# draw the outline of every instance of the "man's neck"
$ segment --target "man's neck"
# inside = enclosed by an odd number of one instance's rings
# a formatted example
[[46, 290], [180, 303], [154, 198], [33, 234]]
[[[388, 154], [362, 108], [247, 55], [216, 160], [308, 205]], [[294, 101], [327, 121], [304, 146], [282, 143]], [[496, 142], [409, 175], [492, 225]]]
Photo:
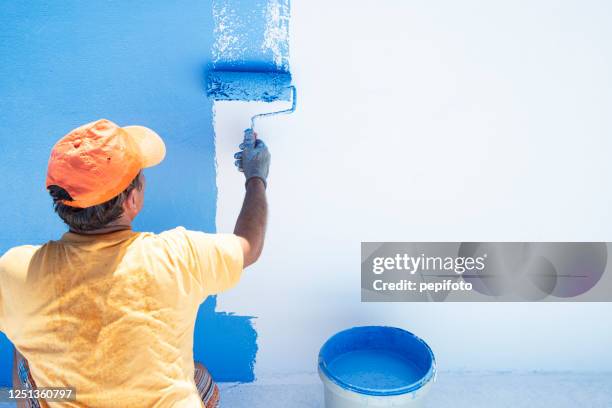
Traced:
[[70, 229], [70, 232], [78, 234], [87, 235], [97, 235], [110, 233], [125, 230], [131, 230], [131, 220], [124, 216], [123, 216], [118, 219], [107, 225], [105, 227], [93, 230], [83, 231], [76, 229]]

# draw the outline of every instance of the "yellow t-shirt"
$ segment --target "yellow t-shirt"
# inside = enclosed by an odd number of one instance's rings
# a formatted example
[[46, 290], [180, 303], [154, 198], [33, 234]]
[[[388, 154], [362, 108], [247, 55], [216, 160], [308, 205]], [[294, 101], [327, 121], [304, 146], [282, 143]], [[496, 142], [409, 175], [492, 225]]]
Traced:
[[194, 325], [198, 307], [208, 295], [219, 293], [235, 285], [239, 279], [243, 268], [243, 255], [239, 239], [233, 234], [208, 234], [190, 231], [180, 227], [160, 234], [140, 233], [127, 230], [94, 236], [67, 233], [58, 241], [51, 241], [41, 246], [22, 246], [11, 249], [0, 260], [0, 328], [29, 362], [31, 373], [37, 387], [75, 387], [77, 401], [70, 403], [47, 403], [52, 407], [198, 407], [202, 405], [194, 383], [193, 344]]

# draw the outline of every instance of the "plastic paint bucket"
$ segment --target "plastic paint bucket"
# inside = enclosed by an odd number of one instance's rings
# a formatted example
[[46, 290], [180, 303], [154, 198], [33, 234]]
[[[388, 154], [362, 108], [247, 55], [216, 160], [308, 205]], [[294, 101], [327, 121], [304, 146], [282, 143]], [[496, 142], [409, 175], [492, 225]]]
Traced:
[[319, 354], [319, 374], [324, 384], [326, 408], [392, 407], [399, 407], [413, 408], [421, 406], [423, 398], [435, 380], [436, 369], [434, 355], [430, 348], [422, 339], [407, 331], [398, 328], [377, 326], [365, 326], [352, 328], [338, 333], [331, 337], [322, 347]]

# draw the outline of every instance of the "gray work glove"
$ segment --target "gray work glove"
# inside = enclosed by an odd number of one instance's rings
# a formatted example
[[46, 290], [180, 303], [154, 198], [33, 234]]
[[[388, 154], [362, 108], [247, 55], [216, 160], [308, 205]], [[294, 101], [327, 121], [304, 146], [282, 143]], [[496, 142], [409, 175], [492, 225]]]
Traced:
[[238, 147], [242, 150], [234, 155], [235, 160], [235, 164], [239, 171], [244, 172], [247, 183], [252, 178], [260, 178], [267, 188], [267, 179], [269, 171], [270, 160], [271, 156], [267, 147], [263, 141], [257, 138], [257, 134], [251, 129], [246, 129], [244, 133], [244, 141]]

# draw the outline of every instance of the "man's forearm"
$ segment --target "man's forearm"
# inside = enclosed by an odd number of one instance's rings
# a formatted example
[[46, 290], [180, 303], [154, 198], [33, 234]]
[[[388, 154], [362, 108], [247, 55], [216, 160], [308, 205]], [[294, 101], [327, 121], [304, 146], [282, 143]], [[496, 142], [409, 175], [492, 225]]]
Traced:
[[242, 238], [243, 251], [244, 255], [244, 267], [248, 266], [256, 261], [259, 257], [263, 248], [265, 232], [267, 220], [267, 206], [265, 185], [261, 179], [257, 178], [250, 178], [247, 183], [245, 196], [242, 208], [236, 223], [234, 234]]

